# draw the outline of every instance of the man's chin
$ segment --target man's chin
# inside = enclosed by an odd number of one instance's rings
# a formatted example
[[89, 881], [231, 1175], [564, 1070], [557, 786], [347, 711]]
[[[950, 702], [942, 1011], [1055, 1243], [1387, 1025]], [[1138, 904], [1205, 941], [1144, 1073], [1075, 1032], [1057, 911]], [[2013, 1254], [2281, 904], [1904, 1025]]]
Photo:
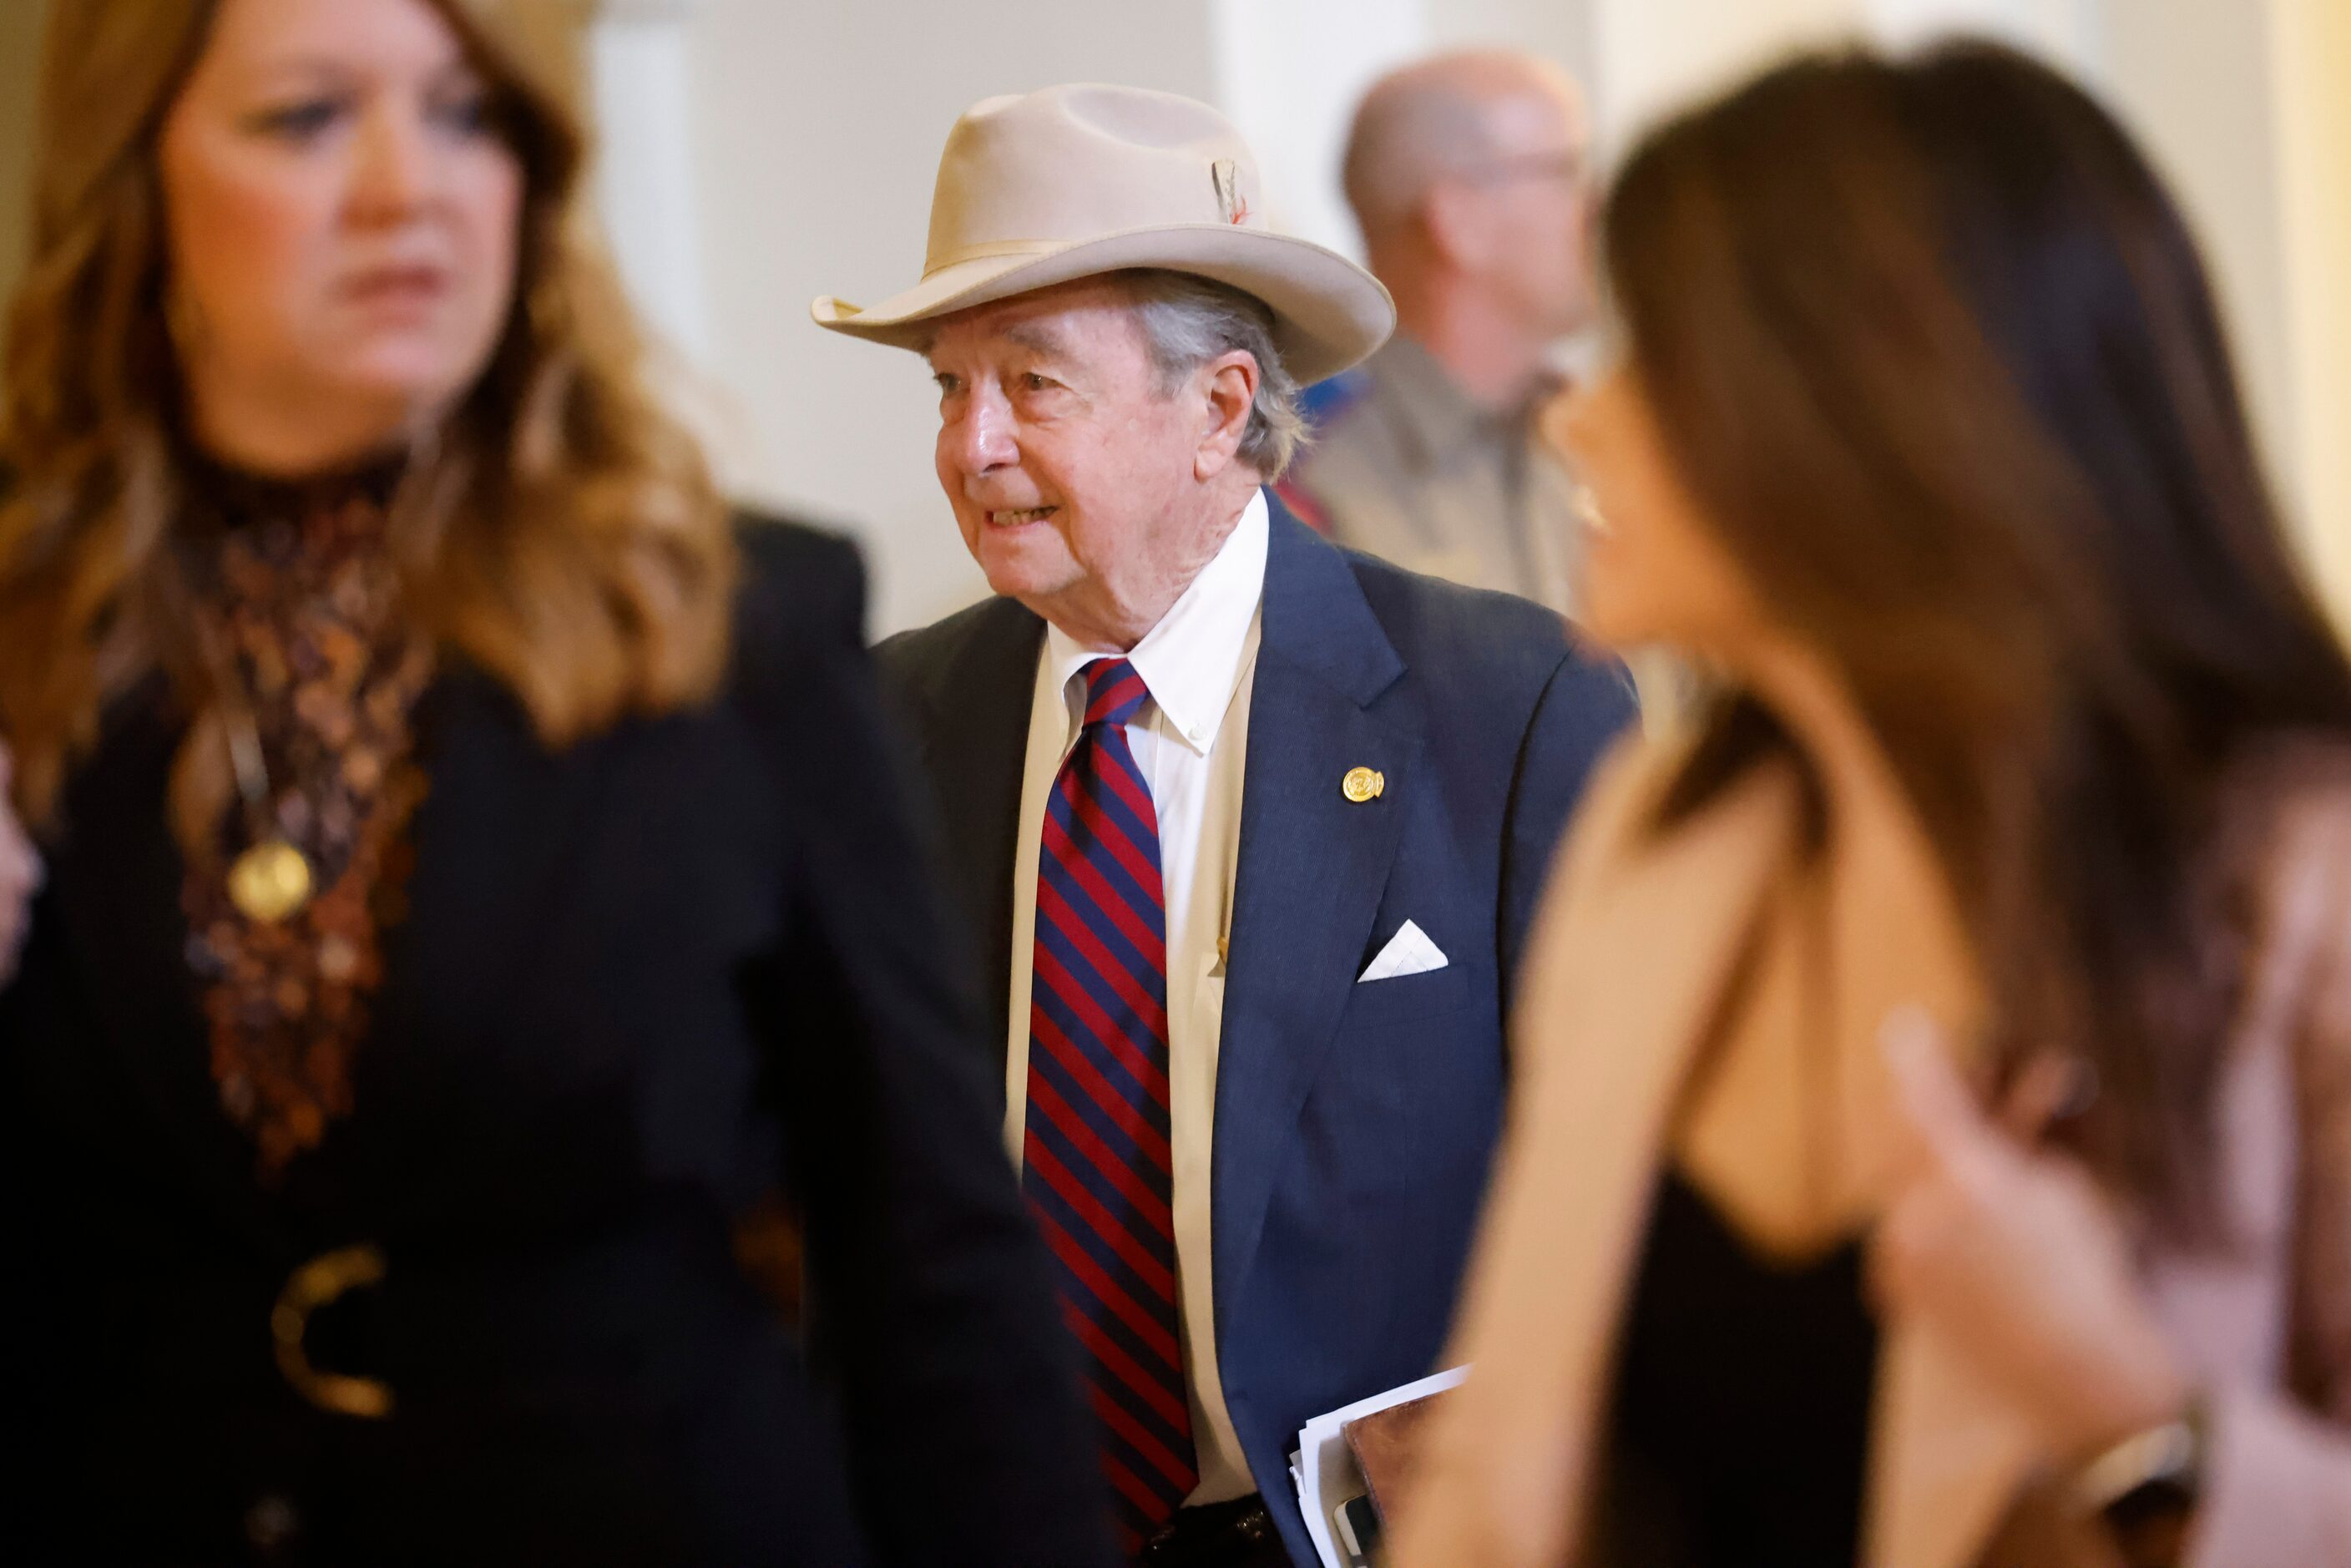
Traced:
[[1082, 578], [1082, 570], [1069, 557], [1057, 536], [1044, 539], [1033, 537], [1002, 538], [992, 532], [982, 534], [973, 550], [992, 591], [1002, 596], [1025, 600], [1050, 597], [1067, 590]]

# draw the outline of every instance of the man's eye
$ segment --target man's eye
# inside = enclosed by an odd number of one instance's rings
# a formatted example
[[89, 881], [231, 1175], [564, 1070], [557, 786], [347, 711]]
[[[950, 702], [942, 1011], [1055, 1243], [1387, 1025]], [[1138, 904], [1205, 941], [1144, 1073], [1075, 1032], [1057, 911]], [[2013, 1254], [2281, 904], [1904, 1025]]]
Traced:
[[1040, 373], [1032, 371], [1024, 373], [1021, 378], [1021, 384], [1024, 390], [1034, 393], [1047, 390], [1054, 384], [1050, 379]]
[[960, 390], [960, 380], [951, 374], [940, 373], [934, 376], [934, 382], [942, 396], [950, 395]]

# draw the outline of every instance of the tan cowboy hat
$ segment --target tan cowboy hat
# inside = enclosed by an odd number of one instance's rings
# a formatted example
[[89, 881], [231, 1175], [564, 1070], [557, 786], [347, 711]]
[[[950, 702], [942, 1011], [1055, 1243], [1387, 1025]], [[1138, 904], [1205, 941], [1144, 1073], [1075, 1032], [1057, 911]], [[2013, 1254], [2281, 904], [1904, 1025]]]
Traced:
[[1268, 229], [1256, 161], [1234, 128], [1212, 108], [1176, 94], [1081, 83], [982, 100], [960, 117], [948, 136], [935, 185], [924, 275], [916, 285], [870, 308], [820, 297], [810, 313], [822, 327], [896, 346], [920, 349], [941, 316], [1064, 282], [1129, 268], [1164, 268], [1203, 277], [1245, 291], [1276, 315], [1276, 343], [1290, 373], [1305, 384], [1360, 362], [1384, 340], [1395, 324], [1393, 302], [1377, 279], [1333, 250]]

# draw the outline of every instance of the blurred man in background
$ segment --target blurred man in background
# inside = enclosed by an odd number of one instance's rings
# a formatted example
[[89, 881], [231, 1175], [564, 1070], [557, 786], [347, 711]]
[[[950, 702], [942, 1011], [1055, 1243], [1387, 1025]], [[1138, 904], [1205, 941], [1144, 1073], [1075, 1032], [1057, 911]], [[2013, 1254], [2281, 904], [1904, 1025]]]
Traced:
[[1586, 119], [1579, 89], [1560, 68], [1533, 57], [1500, 51], [1448, 54], [1403, 68], [1374, 84], [1356, 112], [1345, 157], [1345, 190], [1364, 237], [1370, 266], [1395, 299], [1398, 332], [1338, 394], [1313, 447], [1284, 489], [1285, 499], [1339, 542], [1458, 582], [1519, 594], [1573, 616], [1579, 551], [1572, 481], [1537, 439], [1536, 412], [1561, 385], [1547, 359], [1558, 341], [1587, 323], [1593, 306], [1587, 248]]

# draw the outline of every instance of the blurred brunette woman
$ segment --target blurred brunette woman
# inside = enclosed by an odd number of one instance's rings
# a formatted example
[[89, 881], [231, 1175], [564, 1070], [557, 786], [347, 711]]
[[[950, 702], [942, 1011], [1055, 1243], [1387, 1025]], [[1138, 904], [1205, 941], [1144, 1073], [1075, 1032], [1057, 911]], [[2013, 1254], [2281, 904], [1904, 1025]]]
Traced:
[[1612, 642], [1674, 642], [1724, 673], [1723, 695], [1685, 743], [1635, 748], [1590, 809], [1559, 875], [1520, 1014], [1520, 1097], [1459, 1336], [1475, 1374], [1443, 1424], [1398, 1548], [1405, 1568], [1588, 1564], [2105, 1564], [2298, 1568], [2351, 1562], [2351, 671], [2292, 559], [2258, 466], [2204, 271], [2172, 203], [2109, 115], [2054, 73], [1998, 47], [1959, 43], [1899, 64], [1860, 53], [1793, 62], [1656, 131], [1629, 161], [1606, 205], [1605, 261], [1624, 335], [1622, 362], [1563, 416], [1605, 527], [1588, 561], [1590, 624]]
[[[1098, 1511], [1049, 1291], [1029, 1238], [860, 651], [862, 577], [846, 546], [781, 525], [737, 530], [693, 445], [646, 396], [630, 316], [575, 227], [582, 139], [528, 0], [57, 0], [44, 62], [33, 257], [8, 319], [0, 542], [0, 727], [14, 752], [13, 803], [48, 861], [17, 977], [0, 996], [0, 1233], [10, 1332], [0, 1346], [0, 1537], [10, 1563], [1052, 1563], [1094, 1562]], [[729, 1251], [730, 1223], [779, 1185], [805, 1213], [813, 1306], [839, 1386], [824, 1395]]]

